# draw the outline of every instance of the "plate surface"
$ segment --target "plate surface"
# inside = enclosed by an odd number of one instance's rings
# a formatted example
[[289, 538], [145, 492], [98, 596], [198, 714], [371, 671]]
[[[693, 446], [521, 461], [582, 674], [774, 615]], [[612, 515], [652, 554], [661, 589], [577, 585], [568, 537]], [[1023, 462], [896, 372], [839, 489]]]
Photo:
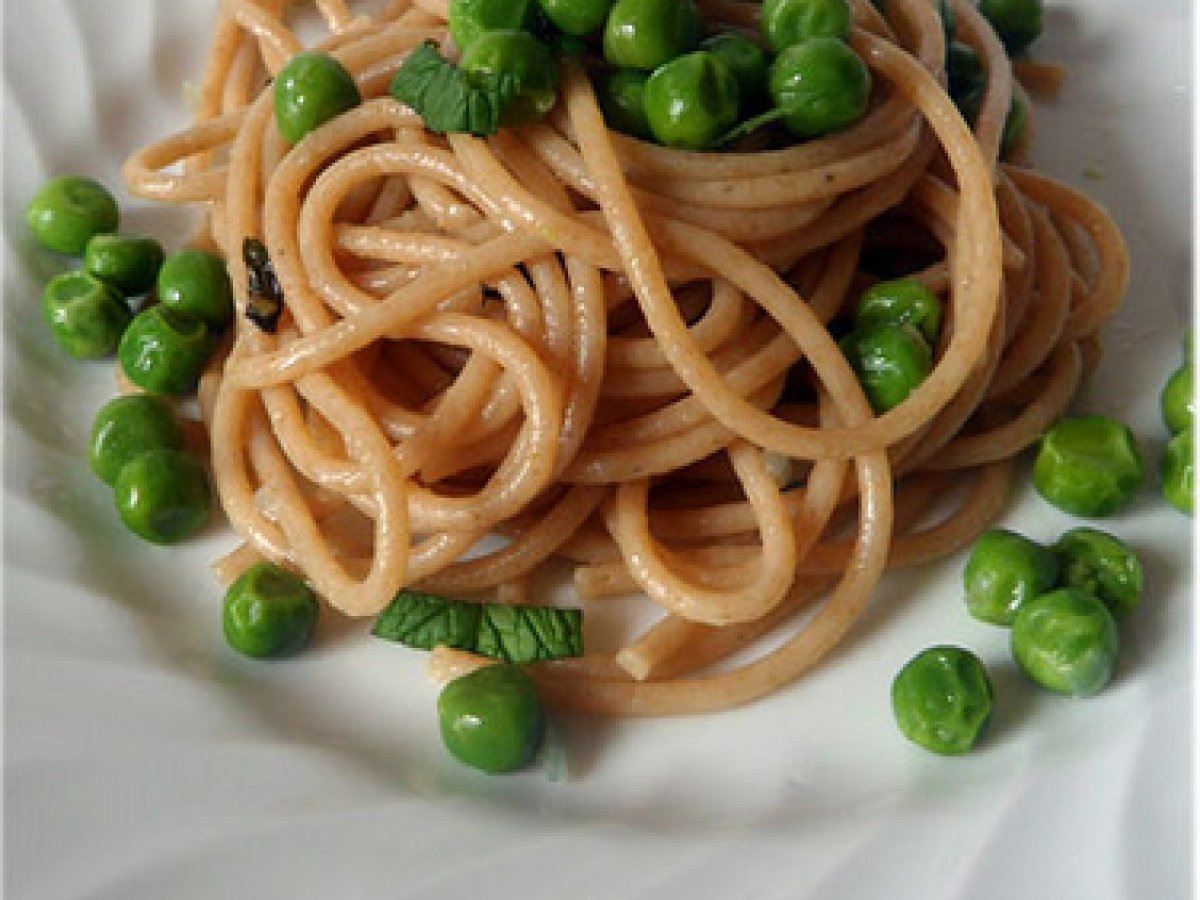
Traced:
[[[4, 551], [6, 884], [25, 900], [180, 898], [536, 897], [759, 898], [934, 900], [1089, 897], [1093, 900], [1171, 900], [1189, 895], [1191, 879], [1191, 522], [1161, 503], [1151, 479], [1131, 510], [1107, 524], [1143, 554], [1149, 583], [1144, 605], [1124, 627], [1120, 671], [1108, 691], [1084, 703], [1051, 698], [1024, 684], [1007, 656], [1006, 635], [964, 615], [957, 585], [963, 557], [888, 580], [850, 641], [809, 678], [751, 708], [708, 717], [618, 724], [559, 723], [570, 777], [551, 781], [544, 766], [506, 779], [477, 776], [449, 762], [438, 746], [431, 688], [415, 656], [347, 632], [324, 635], [319, 651], [291, 664], [258, 666], [232, 657], [218, 633], [219, 593], [205, 566], [232, 543], [220, 528], [182, 549], [152, 549], [120, 529], [105, 489], [82, 463], [90, 416], [113, 391], [111, 364], [73, 364], [52, 344], [39, 318], [39, 290], [56, 265], [31, 245], [20, 216], [30, 194], [49, 175], [77, 171], [119, 186], [119, 164], [130, 150], [184, 122], [184, 83], [198, 76], [214, 1], [16, 0], [4, 8]], [[1109, 206], [1128, 235], [1135, 263], [1127, 305], [1106, 333], [1106, 360], [1076, 404], [1128, 420], [1154, 463], [1165, 441], [1156, 401], [1191, 318], [1190, 3], [1158, 2], [1051, 2], [1036, 56], [1071, 66], [1061, 98], [1038, 106], [1036, 157], [1045, 170], [1085, 189]], [[894, 731], [886, 691], [895, 670], [919, 648], [944, 641], [974, 647], [992, 669], [999, 699], [993, 726], [976, 754], [943, 760], [908, 746]], [[1001, 523], [1046, 541], [1075, 523], [1035, 497], [1025, 476]], [[188, 218], [120, 194], [125, 226], [181, 243]]]

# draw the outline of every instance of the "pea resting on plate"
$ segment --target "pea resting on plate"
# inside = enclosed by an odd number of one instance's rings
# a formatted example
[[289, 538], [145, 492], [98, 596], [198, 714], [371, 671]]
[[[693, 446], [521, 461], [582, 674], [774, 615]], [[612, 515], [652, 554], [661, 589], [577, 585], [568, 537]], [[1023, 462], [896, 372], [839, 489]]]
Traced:
[[1111, 515], [1128, 505], [1143, 481], [1144, 469], [1138, 445], [1129, 427], [1104, 415], [1061, 419], [1042, 437], [1033, 470], [1034, 487], [1047, 501], [1069, 513], [1086, 517], [1101, 517]]
[[199, 461], [184, 453], [173, 449], [159, 448], [142, 453], [121, 467], [114, 483], [114, 498], [120, 517], [128, 529], [148, 542], [159, 544], [174, 544], [196, 533], [207, 520], [211, 504], [211, 492], [206, 471]]
[[131, 320], [131, 313], [126, 302], [113, 288], [86, 272], [81, 270], [61, 274], [52, 279], [45, 287], [42, 298], [43, 315], [52, 335], [60, 346], [76, 359], [98, 359], [109, 355], [117, 348]]
[[1123, 541], [1108, 533], [1088, 527], [1078, 527], [1062, 535], [1053, 548], [1062, 564], [1061, 582], [1063, 586], [1080, 589], [1102, 601], [1114, 616], [1120, 617], [1132, 611], [1140, 602], [1144, 583], [1142, 568], [1137, 557]]
[[84, 252], [84, 268], [91, 274], [109, 284], [126, 297], [131, 297], [146, 293], [153, 287], [164, 258], [163, 247], [156, 239], [141, 235], [99, 234], [89, 239]]
[[223, 632], [229, 646], [247, 656], [260, 659], [280, 658], [296, 654], [311, 641], [319, 615], [319, 604], [315, 593], [299, 575], [268, 562], [260, 562], [248, 568], [227, 589], [223, 604]]
[[1161, 464], [1161, 490], [1165, 499], [1178, 510], [1189, 515], [1193, 515], [1195, 500], [1195, 482], [1194, 475], [1195, 463], [1193, 429], [1187, 428], [1174, 436], [1168, 443], [1165, 449]]
[[968, 752], [975, 744], [990, 718], [993, 705], [993, 691], [985, 667], [970, 650], [951, 646], [937, 646], [926, 649], [911, 659], [896, 676], [891, 687], [892, 708], [899, 729], [908, 739], [930, 751], [944, 755], [958, 755]]
[[95, 235], [117, 231], [119, 220], [119, 211], [115, 200], [107, 188], [95, 180], [78, 176], [62, 176], [46, 182], [28, 204], [25, 214], [27, 224], [40, 243], [49, 250], [78, 256], [83, 253], [89, 240]]
[[1051, 691], [1073, 697], [1088, 697], [1098, 692], [1110, 681], [1120, 646], [1115, 622], [1104, 603], [1084, 591], [1074, 588], [1061, 588], [1030, 600], [1018, 610], [1011, 632], [1011, 651], [1018, 665], [1032, 680]]
[[1051, 550], [1014, 532], [1002, 529], [992, 529], [983, 533], [976, 542], [964, 571], [965, 598], [968, 609], [975, 618], [997, 625], [1011, 625], [1020, 607], [1030, 599], [1055, 588], [1059, 574], [1059, 558]]
[[121, 469], [142, 453], [156, 449], [179, 450], [183, 444], [183, 432], [175, 413], [165, 401], [148, 394], [130, 394], [110, 400], [98, 412], [93, 422], [89, 446], [89, 463], [94, 473], [107, 484], [113, 485]]
[[199, 249], [184, 249], [171, 254], [163, 263], [157, 277], [157, 292], [160, 303], [173, 310], [190, 315], [206, 323], [211, 329], [225, 328], [232, 320], [234, 313], [233, 289], [225, 263], [215, 255]]
[[118, 347], [118, 357], [124, 374], [136, 385], [151, 393], [171, 395], [187, 394], [194, 389], [212, 348], [208, 330], [202, 321], [188, 314], [160, 305], [141, 310], [127, 327]]
[[542, 741], [545, 729], [545, 715], [532, 683], [524, 671], [515, 665], [498, 664], [484, 667], [450, 682], [443, 688], [437, 703], [441, 735], [447, 750], [461, 763], [491, 774], [507, 772], [523, 767], [531, 761]]

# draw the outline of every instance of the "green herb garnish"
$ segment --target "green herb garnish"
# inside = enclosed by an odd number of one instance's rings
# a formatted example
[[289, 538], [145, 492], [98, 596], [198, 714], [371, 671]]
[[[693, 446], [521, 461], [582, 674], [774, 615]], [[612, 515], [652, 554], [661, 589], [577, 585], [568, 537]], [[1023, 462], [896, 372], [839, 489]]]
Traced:
[[442, 133], [463, 132], [478, 136], [490, 136], [498, 130], [502, 115], [508, 103], [520, 90], [519, 80], [511, 75], [464, 71], [440, 55], [434, 42], [429, 41], [414, 50], [405, 60], [391, 82], [389, 90], [393, 97], [411, 108], [421, 116], [430, 131]]

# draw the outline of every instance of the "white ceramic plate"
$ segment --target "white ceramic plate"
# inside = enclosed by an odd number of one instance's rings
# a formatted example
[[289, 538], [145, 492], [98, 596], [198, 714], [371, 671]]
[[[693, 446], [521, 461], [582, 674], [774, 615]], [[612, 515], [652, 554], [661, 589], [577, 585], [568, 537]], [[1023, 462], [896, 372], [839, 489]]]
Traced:
[[[504, 779], [478, 776], [446, 759], [436, 738], [433, 697], [416, 655], [347, 633], [323, 635], [319, 650], [294, 663], [258, 666], [233, 657], [218, 634], [219, 593], [204, 566], [232, 542], [219, 528], [183, 549], [157, 549], [137, 541], [117, 525], [108, 494], [82, 462], [91, 414], [113, 389], [111, 365], [69, 363], [39, 321], [38, 295], [54, 264], [32, 247], [21, 221], [22, 206], [45, 176], [78, 171], [117, 185], [120, 161], [131, 149], [183, 122], [183, 83], [198, 76], [212, 0], [13, 0], [4, 7], [4, 391], [5, 805], [7, 885], [20, 898], [320, 898], [409, 897], [886, 898], [1164, 900], [1186, 896], [1190, 882], [1191, 628], [1190, 521], [1166, 507], [1149, 483], [1132, 509], [1108, 524], [1143, 554], [1149, 583], [1144, 605], [1124, 627], [1118, 678], [1098, 699], [1074, 702], [1050, 697], [1024, 683], [1007, 658], [1005, 632], [976, 623], [962, 611], [957, 584], [962, 558], [889, 580], [849, 642], [804, 682], [748, 709], [702, 718], [620, 724], [561, 723], [571, 777], [551, 782], [544, 767]], [[1128, 235], [1135, 261], [1127, 305], [1108, 331], [1106, 361], [1077, 404], [1129, 420], [1153, 462], [1164, 444], [1156, 393], [1180, 357], [1180, 337], [1190, 320], [1189, 45], [1191, 5], [1185, 0], [1050, 2], [1038, 56], [1071, 64], [1061, 99], [1038, 107], [1038, 158], [1048, 170], [1108, 203]], [[914, 651], [939, 641], [975, 647], [992, 669], [999, 699], [992, 729], [976, 753], [953, 761], [908, 746], [894, 731], [886, 691], [893, 673]], [[1046, 541], [1073, 524], [1024, 487], [1005, 513], [1003, 523]], [[122, 195], [127, 227], [182, 241], [184, 217]]]

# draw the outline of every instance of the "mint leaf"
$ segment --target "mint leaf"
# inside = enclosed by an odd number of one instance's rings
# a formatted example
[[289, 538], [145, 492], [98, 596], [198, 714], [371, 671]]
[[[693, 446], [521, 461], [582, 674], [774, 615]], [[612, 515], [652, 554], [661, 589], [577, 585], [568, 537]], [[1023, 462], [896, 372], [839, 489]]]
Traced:
[[435, 43], [429, 41], [412, 51], [398, 70], [389, 87], [390, 94], [422, 116], [426, 127], [431, 131], [442, 133], [463, 132], [478, 136], [487, 136], [497, 132], [506, 105], [519, 91], [519, 80], [511, 75], [493, 75], [465, 72], [441, 56]]
[[468, 650], [474, 650], [481, 612], [480, 605], [459, 602], [435, 595], [402, 590], [377, 619], [372, 630], [373, 635], [428, 651], [438, 645]]
[[580, 610], [545, 607], [513, 607], [491, 604], [485, 606], [480, 620], [476, 653], [513, 663], [519, 663], [576, 656], [582, 654], [582, 615]]

